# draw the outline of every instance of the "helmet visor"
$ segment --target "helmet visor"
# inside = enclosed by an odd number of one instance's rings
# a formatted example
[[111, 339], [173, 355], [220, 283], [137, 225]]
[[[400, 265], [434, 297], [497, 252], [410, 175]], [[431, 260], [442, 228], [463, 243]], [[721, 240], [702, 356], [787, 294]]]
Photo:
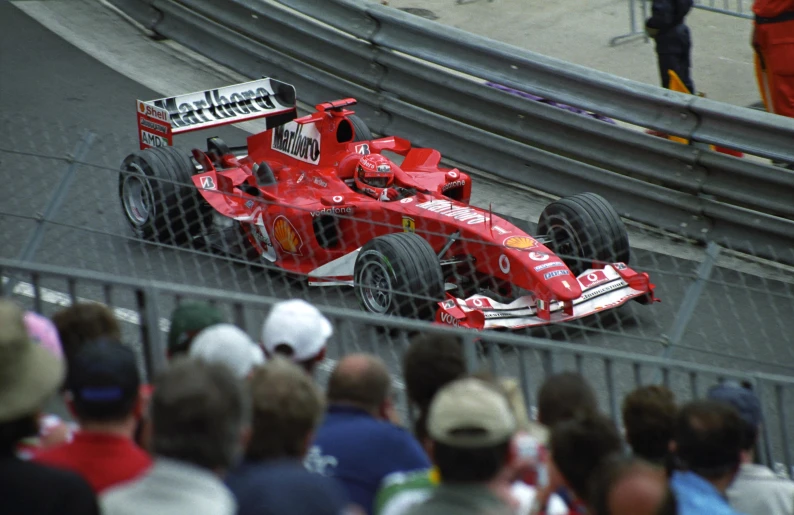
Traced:
[[366, 177], [364, 182], [369, 185], [378, 188], [384, 188], [388, 186], [389, 182], [389, 177]]

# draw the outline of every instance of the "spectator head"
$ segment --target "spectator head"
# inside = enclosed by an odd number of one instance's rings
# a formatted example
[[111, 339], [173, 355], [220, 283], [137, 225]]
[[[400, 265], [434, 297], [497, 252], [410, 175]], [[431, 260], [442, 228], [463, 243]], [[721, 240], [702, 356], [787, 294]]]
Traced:
[[63, 352], [67, 362], [76, 354], [85, 343], [103, 338], [121, 341], [121, 331], [118, 323], [112, 311], [102, 304], [91, 302], [85, 302], [75, 304], [57, 312], [51, 319], [57, 329], [62, 346]]
[[171, 316], [171, 322], [167, 342], [167, 351], [170, 358], [187, 354], [195, 336], [207, 327], [225, 322], [223, 315], [218, 309], [206, 302], [184, 302], [174, 309]]
[[732, 480], [739, 467], [741, 450], [744, 437], [744, 423], [734, 408], [720, 401], [702, 400], [688, 403], [679, 410], [676, 420], [674, 435], [674, 445], [679, 467], [699, 475], [713, 483], [727, 479]]
[[428, 418], [428, 432], [433, 444], [432, 448], [433, 462], [438, 467], [443, 483], [486, 483], [498, 477], [515, 460], [515, 453], [510, 444], [518, 426], [508, 401], [502, 392], [493, 385], [477, 378], [463, 378], [450, 383], [441, 389], [431, 403]]
[[0, 300], [0, 450], [5, 451], [13, 448], [17, 441], [37, 432], [36, 416], [44, 403], [59, 387], [64, 377], [64, 364], [44, 348], [31, 342], [25, 324], [22, 311], [14, 304], [6, 300]]
[[333, 335], [333, 329], [331, 324], [316, 307], [303, 300], [295, 299], [275, 304], [263, 324], [261, 341], [268, 356], [280, 355], [289, 359], [298, 364], [311, 374], [318, 363], [324, 359], [328, 340]]
[[385, 364], [380, 358], [366, 354], [352, 354], [343, 358], [338, 362], [329, 379], [327, 387], [327, 398], [329, 403], [355, 406], [365, 410], [377, 418], [388, 420], [393, 408], [391, 400], [391, 379]]
[[708, 399], [723, 402], [729, 404], [737, 411], [744, 423], [742, 446], [742, 451], [750, 451], [754, 448], [763, 419], [760, 401], [751, 389], [750, 385], [746, 385], [731, 381], [727, 381], [714, 386], [708, 391]]
[[157, 379], [150, 405], [151, 419], [151, 451], [156, 455], [193, 464], [215, 472], [228, 470], [241, 456], [250, 418], [250, 404], [242, 382], [226, 366], [181, 358], [175, 361], [166, 372]]
[[141, 415], [140, 390], [141, 382], [134, 352], [129, 348], [116, 341], [102, 339], [86, 343], [68, 364], [69, 372], [66, 388], [71, 394], [70, 407], [81, 425], [102, 424], [132, 423]]
[[238, 378], [243, 379], [249, 376], [254, 369], [264, 363], [264, 356], [260, 347], [241, 329], [231, 324], [215, 324], [206, 328], [196, 335], [190, 347], [189, 357], [199, 359], [211, 363], [218, 363], [229, 367]]
[[466, 365], [460, 340], [457, 336], [445, 334], [441, 335], [426, 333], [422, 333], [413, 338], [409, 347], [403, 356], [402, 366], [407, 395], [411, 402], [419, 408], [419, 416], [415, 419], [414, 431], [416, 438], [421, 442], [427, 441], [427, 412], [434, 397], [439, 390], [447, 384], [466, 375]]
[[42, 346], [59, 359], [63, 359], [63, 352], [61, 342], [55, 325], [47, 318], [32, 311], [27, 311], [24, 316], [24, 319], [28, 334], [32, 341]]
[[590, 413], [557, 423], [551, 430], [550, 442], [551, 458], [554, 465], [564, 479], [566, 484], [580, 500], [585, 501], [590, 500], [589, 487], [594, 474], [609, 455], [622, 452], [622, 442], [620, 434], [612, 421], [605, 416], [597, 413]]
[[674, 394], [667, 387], [654, 385], [641, 387], [633, 391], [626, 396], [622, 405], [622, 416], [627, 441], [635, 455], [656, 465], [665, 465], [673, 435], [673, 430], [677, 408], [675, 402]]
[[572, 419], [577, 416], [582, 416], [598, 412], [598, 405], [594, 391], [584, 377], [577, 373], [571, 372], [565, 372], [549, 376], [543, 383], [538, 394], [538, 422], [550, 428], [559, 422]]
[[314, 432], [322, 417], [324, 405], [322, 394], [309, 375], [300, 367], [284, 358], [276, 357], [254, 372], [249, 383], [253, 408], [252, 415], [252, 437], [246, 452], [246, 458], [253, 461], [262, 461], [283, 458], [302, 459], [308, 450]]
[[671, 494], [665, 472], [654, 465], [636, 457], [616, 454], [606, 458], [593, 478], [590, 486], [591, 498], [589, 502], [593, 515], [658, 515]]

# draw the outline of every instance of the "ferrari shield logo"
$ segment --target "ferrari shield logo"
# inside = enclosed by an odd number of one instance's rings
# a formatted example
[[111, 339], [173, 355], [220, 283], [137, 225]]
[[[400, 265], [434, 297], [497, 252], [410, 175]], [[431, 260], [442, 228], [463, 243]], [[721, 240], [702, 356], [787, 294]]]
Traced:
[[415, 232], [415, 221], [413, 218], [407, 217], [403, 216], [405, 217], [402, 217], [402, 225], [404, 232], [411, 232], [411, 233]]

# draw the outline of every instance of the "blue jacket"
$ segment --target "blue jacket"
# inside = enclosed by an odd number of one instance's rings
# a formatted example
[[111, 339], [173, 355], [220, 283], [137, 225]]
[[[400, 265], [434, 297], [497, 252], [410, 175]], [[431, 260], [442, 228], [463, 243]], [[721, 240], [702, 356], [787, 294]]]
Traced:
[[676, 496], [677, 501], [678, 515], [742, 515], [730, 506], [726, 498], [710, 483], [703, 478], [691, 472], [675, 471], [671, 477], [670, 486]]
[[256, 463], [245, 462], [230, 472], [226, 478], [226, 484], [235, 496], [238, 506], [237, 515], [343, 515], [348, 503], [342, 490], [336, 482], [307, 471], [298, 460], [277, 460]]
[[305, 462], [306, 467], [310, 470], [337, 479], [345, 489], [351, 502], [363, 508], [368, 514], [372, 513], [374, 499], [383, 478], [391, 473], [430, 468], [430, 461], [419, 444], [409, 432], [391, 423], [376, 419], [363, 410], [352, 407], [331, 405], [328, 410]]

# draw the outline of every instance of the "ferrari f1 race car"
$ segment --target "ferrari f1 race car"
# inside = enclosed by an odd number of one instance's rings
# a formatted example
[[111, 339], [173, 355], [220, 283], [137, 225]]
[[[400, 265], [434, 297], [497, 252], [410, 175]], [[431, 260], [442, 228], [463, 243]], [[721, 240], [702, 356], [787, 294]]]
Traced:
[[[230, 222], [256, 257], [282, 270], [307, 277], [309, 286], [352, 286], [361, 307], [370, 313], [432, 319], [439, 323], [478, 329], [514, 329], [568, 321], [621, 305], [632, 299], [648, 304], [656, 299], [648, 274], [630, 269], [628, 233], [614, 209], [600, 196], [586, 192], [550, 203], [541, 214], [536, 235], [531, 235], [493, 212], [469, 205], [472, 185], [469, 175], [455, 168], [442, 168], [438, 150], [413, 147], [407, 140], [394, 136], [374, 138], [364, 122], [348, 109], [356, 103], [353, 98], [318, 104], [314, 113], [298, 118], [294, 87], [268, 78], [212, 90], [150, 101], [138, 101], [138, 130], [141, 148], [123, 160], [118, 188], [124, 215], [138, 237], [170, 244], [182, 244], [210, 235], [216, 218]], [[266, 131], [249, 136], [245, 147], [230, 147], [216, 136], [207, 139], [207, 148], [183, 151], [171, 145], [176, 134], [264, 117]]]

